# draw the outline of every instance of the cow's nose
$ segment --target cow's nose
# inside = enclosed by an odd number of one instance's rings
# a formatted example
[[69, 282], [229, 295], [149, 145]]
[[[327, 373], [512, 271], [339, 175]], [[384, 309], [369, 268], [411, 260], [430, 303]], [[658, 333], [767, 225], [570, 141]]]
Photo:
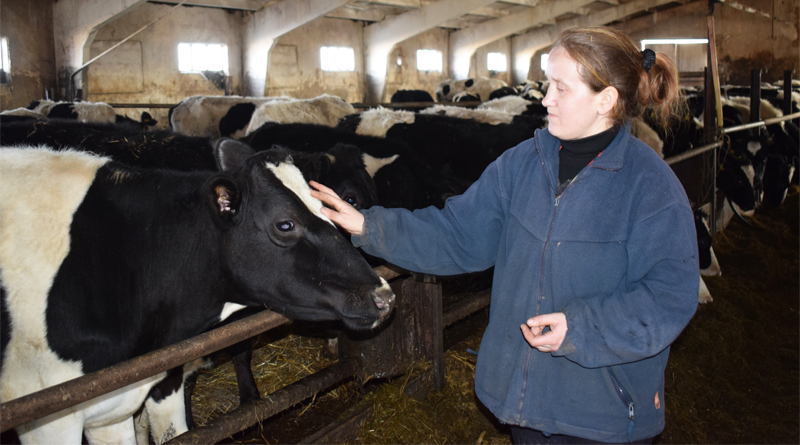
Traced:
[[395, 296], [388, 284], [382, 280], [382, 284], [381, 286], [370, 291], [370, 296], [379, 310], [381, 318], [387, 316], [391, 311], [394, 306]]

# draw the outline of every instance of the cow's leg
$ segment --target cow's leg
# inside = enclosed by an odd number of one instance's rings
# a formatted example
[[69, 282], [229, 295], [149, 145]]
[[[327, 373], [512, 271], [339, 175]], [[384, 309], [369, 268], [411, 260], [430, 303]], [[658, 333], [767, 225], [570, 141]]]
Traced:
[[183, 367], [179, 367], [171, 370], [167, 373], [167, 377], [152, 388], [145, 401], [145, 409], [151, 435], [157, 444], [163, 443], [182, 433], [188, 431], [186, 420], [186, 411], [184, 406]]
[[147, 412], [143, 405], [141, 409], [134, 416], [134, 425], [137, 445], [148, 445], [150, 437], [150, 426], [148, 417]]
[[16, 428], [20, 442], [24, 444], [63, 443], [80, 444], [82, 440], [83, 428], [83, 417], [79, 412], [53, 420], [49, 420], [51, 416], [24, 425]]
[[240, 406], [252, 401], [260, 398], [260, 394], [252, 372], [251, 364], [252, 360], [252, 343], [249, 339], [233, 345], [227, 349], [231, 354], [231, 359], [236, 373], [240, 399]]
[[84, 433], [90, 445], [123, 444], [136, 445], [136, 437], [133, 420], [132, 416], [118, 423], [100, 427], [87, 428]]

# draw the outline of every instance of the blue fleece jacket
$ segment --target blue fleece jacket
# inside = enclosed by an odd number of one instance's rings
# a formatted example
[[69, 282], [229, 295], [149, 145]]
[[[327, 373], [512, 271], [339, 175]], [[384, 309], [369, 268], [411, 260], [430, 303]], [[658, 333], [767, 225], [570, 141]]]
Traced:
[[[652, 437], [664, 430], [664, 373], [671, 344], [687, 324], [697, 308], [699, 279], [697, 246], [693, 217], [684, 189], [671, 170], [652, 149], [631, 135], [629, 125], [625, 125], [608, 148], [579, 173], [578, 177], [557, 197], [559, 140], [546, 129], [500, 156], [464, 194], [447, 200], [444, 210], [431, 207], [419, 210], [372, 208], [365, 211], [364, 234], [352, 238], [354, 245], [407, 269], [442, 275], [479, 271], [494, 266], [490, 319], [481, 344], [476, 368], [475, 387], [478, 398], [500, 421], [552, 433], [572, 435], [605, 442], [624, 442]], [[527, 345], [519, 326], [535, 314], [565, 312], [569, 332], [558, 352], [543, 353]]]

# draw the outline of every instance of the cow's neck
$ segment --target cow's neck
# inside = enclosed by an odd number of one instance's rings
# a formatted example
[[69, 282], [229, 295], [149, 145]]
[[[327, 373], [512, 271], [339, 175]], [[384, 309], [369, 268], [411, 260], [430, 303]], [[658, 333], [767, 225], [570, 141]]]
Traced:
[[225, 295], [230, 286], [219, 267], [219, 231], [211, 219], [208, 206], [203, 202], [200, 191], [209, 174], [151, 173], [140, 176], [126, 176], [105, 167], [98, 171], [95, 181], [75, 215], [70, 231], [71, 241], [70, 251], [57, 275], [54, 291], [48, 304], [48, 319], [69, 319], [69, 324], [90, 328], [100, 334], [86, 338], [72, 328], [59, 328], [57, 323], [52, 324], [47, 338], [55, 350], [73, 350], [72, 344], [79, 343], [81, 351], [94, 351], [92, 358], [84, 358], [84, 372], [94, 370], [192, 336], [210, 327], [218, 319], [226, 299]]

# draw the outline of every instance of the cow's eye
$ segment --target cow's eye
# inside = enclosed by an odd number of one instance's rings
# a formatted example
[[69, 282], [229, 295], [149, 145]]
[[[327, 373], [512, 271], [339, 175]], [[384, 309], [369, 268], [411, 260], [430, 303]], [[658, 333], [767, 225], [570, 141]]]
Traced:
[[294, 227], [294, 223], [291, 221], [283, 221], [276, 224], [277, 229], [282, 232], [287, 232], [291, 231]]
[[344, 201], [354, 206], [357, 204], [357, 199], [353, 196], [346, 196], [345, 198], [344, 196]]

